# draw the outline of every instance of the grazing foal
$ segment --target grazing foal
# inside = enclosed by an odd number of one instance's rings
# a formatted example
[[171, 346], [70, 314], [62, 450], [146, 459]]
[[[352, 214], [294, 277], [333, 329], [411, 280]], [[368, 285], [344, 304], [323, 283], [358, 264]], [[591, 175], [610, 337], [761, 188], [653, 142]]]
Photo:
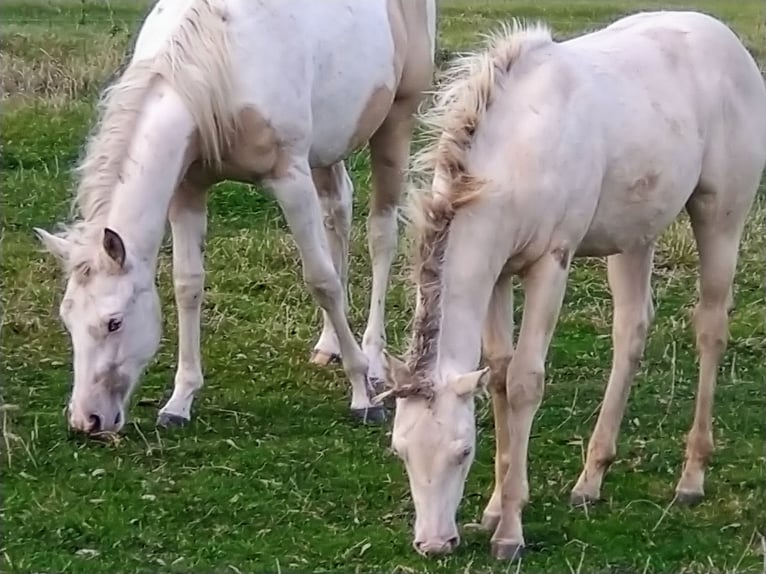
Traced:
[[[74, 385], [69, 406], [69, 425], [84, 432], [117, 431], [124, 425], [126, 404], [143, 370], [158, 349], [161, 329], [159, 302], [154, 282], [157, 258], [166, 219], [170, 221], [173, 240], [173, 273], [179, 325], [179, 355], [173, 395], [160, 411], [159, 424], [176, 424], [189, 420], [193, 398], [204, 384], [200, 356], [200, 315], [204, 278], [202, 248], [206, 231], [206, 190], [222, 179], [262, 183], [278, 200], [300, 252], [305, 282], [324, 314], [324, 328], [315, 349], [315, 363], [339, 356], [352, 387], [351, 412], [365, 421], [382, 419], [382, 407], [371, 408], [369, 379], [383, 378], [384, 302], [397, 234], [396, 210], [408, 157], [414, 112], [432, 78], [435, 25], [435, 0], [267, 0], [256, 2], [241, 0], [159, 0], [140, 30], [130, 64], [103, 97], [101, 121], [88, 143], [76, 197], [80, 219], [58, 235], [36, 230], [46, 247], [63, 261], [69, 278], [59, 312], [73, 340]], [[369, 140], [374, 183], [367, 231], [374, 275], [369, 320], [360, 349], [346, 319], [346, 284], [352, 186], [342, 160]]]
[[[571, 261], [574, 256], [608, 256], [608, 276], [614, 302], [613, 359], [610, 377], [583, 471], [571, 495], [574, 502], [599, 498], [603, 475], [615, 455], [617, 434], [653, 313], [650, 291], [653, 247], [658, 237], [685, 207], [690, 217], [699, 253], [700, 294], [694, 320], [700, 364], [696, 413], [687, 441], [685, 465], [677, 488], [677, 500], [688, 502], [702, 498], [705, 465], [713, 449], [711, 413], [717, 369], [727, 342], [727, 317], [741, 234], [766, 161], [766, 89], [757, 65], [734, 34], [718, 20], [693, 12], [658, 12], [629, 16], [601, 30], [558, 44], [545, 27], [515, 28], [495, 37], [487, 49], [458, 62], [444, 84], [429, 119], [435, 136], [420, 158], [426, 191], [415, 198], [414, 227], [418, 233], [416, 271], [417, 303], [409, 361], [389, 360], [390, 393], [398, 398], [391, 444], [405, 463], [416, 512], [414, 545], [422, 553], [450, 552], [458, 542], [455, 514], [475, 451], [474, 392], [490, 384], [496, 429], [495, 486], [482, 521], [492, 532], [492, 554], [510, 560], [524, 547], [521, 511], [528, 499], [527, 454], [531, 425], [543, 395], [545, 360], [565, 291]], [[515, 351], [510, 311], [511, 276], [520, 275], [525, 293], [523, 318]], [[476, 371], [483, 350], [488, 367]]]

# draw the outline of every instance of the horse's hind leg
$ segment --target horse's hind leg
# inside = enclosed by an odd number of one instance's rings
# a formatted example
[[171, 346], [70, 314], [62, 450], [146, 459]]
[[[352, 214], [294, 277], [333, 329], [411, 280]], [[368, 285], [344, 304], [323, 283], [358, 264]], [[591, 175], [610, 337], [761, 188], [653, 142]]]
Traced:
[[340, 278], [334, 267], [322, 220], [322, 209], [306, 158], [295, 157], [286, 176], [266, 181], [280, 205], [300, 254], [305, 284], [317, 303], [327, 314], [337, 334], [344, 370], [351, 383], [352, 391], [351, 410], [352, 416], [365, 422], [380, 422], [386, 417], [383, 406], [372, 406], [367, 378], [368, 362], [352, 333], [347, 319], [345, 299]]
[[207, 221], [206, 198], [207, 185], [199, 185], [188, 180], [183, 181], [173, 196], [168, 215], [171, 227], [173, 243], [173, 279], [178, 318], [178, 363], [174, 381], [174, 390], [168, 402], [160, 409], [157, 422], [161, 426], [179, 425], [190, 420], [193, 399], [203, 385], [200, 346], [200, 325], [205, 273], [203, 259], [203, 246], [205, 238]]
[[[699, 356], [699, 378], [694, 420], [686, 439], [686, 451], [684, 468], [676, 489], [676, 500], [683, 504], [694, 504], [704, 498], [704, 475], [707, 463], [714, 449], [712, 426], [712, 411], [718, 367], [726, 347], [728, 335], [728, 313], [731, 303], [731, 292], [738, 256], [738, 249], [744, 224], [757, 184], [757, 180], [743, 187], [749, 193], [737, 194], [719, 194], [700, 186], [687, 203], [687, 208], [698, 248], [700, 276], [699, 285], [699, 300], [694, 313], [694, 325], [696, 333], [696, 345]], [[737, 174], [731, 180], [741, 180], [742, 174]]]
[[616, 441], [633, 380], [643, 355], [646, 337], [653, 314], [650, 283], [653, 254], [653, 244], [630, 252], [615, 255], [608, 257], [608, 277], [614, 303], [612, 337], [613, 343], [613, 353], [612, 368], [600, 413], [588, 446], [587, 456], [584, 468], [571, 494], [571, 503], [577, 505], [598, 500], [603, 477], [616, 454]]
[[385, 325], [385, 302], [389, 281], [390, 268], [397, 249], [397, 208], [404, 184], [404, 176], [408, 158], [417, 100], [414, 96], [394, 101], [387, 117], [370, 139], [370, 146], [373, 186], [367, 223], [368, 247], [372, 265], [372, 287], [368, 322], [363, 337], [362, 348], [369, 361], [371, 381], [382, 383], [385, 379], [383, 352], [386, 344]]
[[[329, 244], [334, 267], [340, 278], [343, 288], [344, 303], [347, 307], [348, 259], [350, 230], [351, 226], [353, 185], [342, 161], [325, 168], [316, 168], [312, 170], [312, 178], [316, 187], [323, 213], [325, 233]], [[340, 360], [341, 356], [338, 338], [332, 323], [326, 311], [322, 310], [323, 320], [322, 332], [312, 352], [311, 362], [320, 365], [326, 365], [331, 362]]]

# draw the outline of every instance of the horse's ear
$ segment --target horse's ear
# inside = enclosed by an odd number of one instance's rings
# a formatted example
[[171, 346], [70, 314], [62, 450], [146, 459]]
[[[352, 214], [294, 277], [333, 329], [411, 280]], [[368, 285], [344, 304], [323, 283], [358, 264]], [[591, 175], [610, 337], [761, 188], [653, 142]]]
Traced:
[[109, 228], [104, 228], [103, 245], [104, 249], [111, 259], [115, 261], [121, 268], [124, 267], [126, 255], [124, 243], [119, 234], [115, 231]]
[[50, 233], [40, 228], [35, 227], [33, 229], [36, 235], [46, 249], [62, 262], [66, 262], [68, 258], [71, 247], [71, 243], [67, 239]]

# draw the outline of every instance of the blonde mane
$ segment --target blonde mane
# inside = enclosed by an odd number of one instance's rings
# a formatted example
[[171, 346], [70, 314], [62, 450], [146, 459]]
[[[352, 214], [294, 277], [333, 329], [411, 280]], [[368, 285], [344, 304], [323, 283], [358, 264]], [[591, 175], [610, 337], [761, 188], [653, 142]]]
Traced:
[[486, 38], [485, 49], [457, 58], [446, 70], [435, 93], [432, 107], [418, 118], [425, 127], [426, 144], [413, 158], [411, 166], [412, 185], [407, 213], [415, 249], [413, 269], [419, 297], [408, 361], [410, 371], [425, 382], [436, 362], [441, 320], [442, 273], [450, 225], [458, 209], [476, 200], [485, 188], [485, 182], [470, 173], [468, 160], [475, 133], [490, 106], [499, 81], [527, 49], [553, 42], [549, 28], [542, 24], [525, 25], [514, 19]]
[[99, 102], [99, 120], [85, 147], [84, 158], [74, 170], [79, 179], [73, 207], [80, 220], [68, 227], [64, 235], [82, 245], [98, 233], [109, 210], [114, 190], [121, 177], [122, 169], [147, 95], [154, 82], [161, 77], [170, 83], [186, 105], [196, 122], [203, 161], [220, 164], [222, 153], [229, 141], [234, 128], [229, 50], [226, 28], [226, 13], [216, 0], [196, 0], [190, 7], [164, 48], [152, 58], [132, 61], [119, 78], [103, 92]]

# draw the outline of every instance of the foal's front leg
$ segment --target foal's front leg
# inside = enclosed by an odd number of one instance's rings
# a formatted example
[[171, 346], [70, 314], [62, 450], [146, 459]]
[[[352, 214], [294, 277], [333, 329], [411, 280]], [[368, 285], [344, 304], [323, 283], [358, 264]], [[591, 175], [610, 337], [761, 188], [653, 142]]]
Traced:
[[337, 333], [344, 370], [351, 383], [352, 389], [351, 412], [354, 417], [365, 422], [379, 422], [385, 418], [384, 407], [371, 405], [367, 375], [368, 363], [353, 335], [347, 320], [342, 283], [338, 274], [335, 270], [323, 226], [321, 208], [307, 162], [303, 160], [294, 163], [285, 177], [267, 182], [279, 202], [300, 253], [305, 284], [318, 304], [327, 313]]
[[159, 412], [157, 424], [163, 426], [180, 425], [190, 420], [192, 403], [196, 394], [203, 385], [200, 350], [200, 326], [204, 281], [203, 246], [206, 233], [207, 216], [206, 203], [206, 188], [197, 187], [185, 181], [179, 187], [172, 199], [168, 216], [171, 226], [173, 245], [173, 278], [178, 317], [178, 362], [172, 396]]
[[527, 465], [529, 437], [534, 416], [542, 400], [544, 386], [545, 360], [557, 320], [565, 291], [571, 254], [561, 247], [545, 255], [532, 265], [523, 278], [525, 297], [523, 317], [516, 349], [508, 368], [507, 377], [509, 456], [508, 470], [502, 485], [501, 496], [502, 511], [500, 521], [492, 538], [492, 554], [495, 558], [512, 560], [518, 557], [524, 546], [522, 522], [522, 511], [529, 498]]

